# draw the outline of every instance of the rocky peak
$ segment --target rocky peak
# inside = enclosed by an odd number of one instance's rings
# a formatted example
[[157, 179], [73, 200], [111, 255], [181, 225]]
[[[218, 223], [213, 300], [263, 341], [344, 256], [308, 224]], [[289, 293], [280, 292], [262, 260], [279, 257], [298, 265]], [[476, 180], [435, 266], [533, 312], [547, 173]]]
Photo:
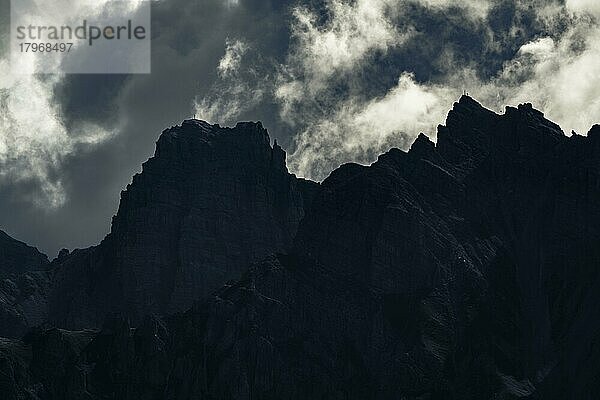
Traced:
[[511, 107], [506, 107], [506, 111], [503, 120], [517, 126], [517, 135], [524, 136], [526, 140], [536, 141], [535, 145], [550, 146], [556, 145], [561, 140], [565, 138], [565, 134], [557, 124], [545, 118], [544, 113], [534, 108], [531, 103], [520, 104], [517, 108]]
[[490, 134], [498, 123], [500, 116], [485, 108], [471, 97], [465, 95], [460, 98], [459, 102], [455, 103], [446, 120], [446, 124], [438, 126], [436, 147], [440, 155], [450, 163], [456, 166], [458, 175], [464, 175], [476, 165], [486, 158], [490, 150], [492, 138]]
[[453, 107], [449, 113], [446, 120], [446, 126], [451, 129], [456, 128], [461, 130], [465, 133], [466, 130], [475, 128], [485, 122], [489, 119], [494, 117], [495, 113], [483, 107], [481, 104], [471, 97], [467, 95], [463, 95], [458, 102], [454, 103]]
[[[241, 122], [231, 129], [193, 119], [164, 131], [158, 139], [154, 156], [144, 163], [142, 169], [122, 193], [117, 215], [113, 219], [111, 232], [98, 248], [91, 249], [86, 253], [74, 253], [60, 260], [53, 319], [62, 326], [74, 327], [99, 326], [107, 312], [118, 312], [131, 318], [132, 323], [137, 323], [147, 314], [165, 314], [186, 309], [193, 301], [210, 293], [228, 280], [238, 277], [242, 270], [253, 261], [271, 252], [283, 252], [290, 246], [306, 206], [314, 195], [317, 184], [297, 178], [287, 172], [285, 151], [276, 143], [271, 147], [268, 131], [258, 122]], [[87, 299], [64, 297], [65, 292], [79, 293]]]
[[270, 140], [267, 130], [263, 127], [261, 122], [239, 122], [234, 128], [222, 127], [217, 124], [212, 125], [204, 121], [192, 119], [185, 120], [182, 124], [165, 130], [158, 139], [154, 158], [168, 158], [173, 157], [186, 159], [197, 155], [197, 151], [208, 150], [205, 146], [210, 144], [217, 146], [228, 145], [231, 150], [239, 151], [244, 148], [246, 156], [256, 151], [265, 150], [268, 146], [270, 150]]
[[413, 143], [410, 149], [410, 154], [420, 157], [424, 157], [431, 154], [435, 151], [435, 143], [428, 138], [424, 133], [420, 133], [416, 139]]
[[542, 112], [535, 109], [531, 103], [521, 104], [517, 107], [506, 107], [505, 113], [500, 115], [483, 107], [480, 103], [468, 96], [462, 96], [449, 113], [445, 125], [438, 126], [437, 150], [444, 159], [455, 166], [458, 176], [463, 176], [489, 156], [521, 160], [529, 158], [534, 158], [541, 154], [551, 151], [567, 138], [559, 126], [546, 118]]

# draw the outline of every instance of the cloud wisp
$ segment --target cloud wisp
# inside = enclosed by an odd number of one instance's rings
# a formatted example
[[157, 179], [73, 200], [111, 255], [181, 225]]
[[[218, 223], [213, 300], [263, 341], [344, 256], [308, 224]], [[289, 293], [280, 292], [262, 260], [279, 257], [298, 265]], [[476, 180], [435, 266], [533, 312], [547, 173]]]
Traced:
[[60, 77], [56, 76], [12, 75], [8, 61], [0, 59], [0, 186], [25, 184], [33, 189], [21, 198], [34, 206], [50, 209], [62, 206], [66, 200], [62, 178], [59, 172], [64, 159], [73, 152], [76, 146], [96, 144], [110, 137], [111, 133], [93, 124], [81, 124], [68, 131], [62, 120], [59, 109], [53, 99], [53, 87]]
[[[263, 97], [266, 88], [269, 84], [265, 79], [257, 81], [257, 72], [242, 65], [243, 56], [250, 50], [249, 45], [240, 39], [234, 40], [227, 38], [225, 46], [225, 53], [219, 62], [217, 67], [218, 79], [213, 84], [208, 93], [197, 97], [194, 101], [195, 118], [201, 119], [213, 123], [234, 124], [241, 113], [260, 103]], [[252, 79], [247, 79], [249, 74]]]
[[[61, 169], [65, 159], [78, 149], [96, 145], [111, 137], [114, 133], [88, 121], [80, 121], [67, 127], [64, 121], [61, 107], [55, 100], [55, 87], [66, 77], [60, 74], [48, 75], [20, 74], [14, 71], [10, 64], [10, 56], [7, 52], [0, 57], [0, 188], [8, 186], [20, 186], [30, 189], [19, 191], [21, 198], [17, 200], [45, 209], [52, 210], [64, 205], [67, 199]], [[113, 12], [110, 0], [93, 1], [89, 0], [68, 1], [64, 0], [55, 0], [51, 2], [34, 2], [38, 11], [38, 17], [43, 14], [43, 21], [34, 20], [43, 25], [58, 25], [62, 22], [81, 23], [81, 16], [106, 15]], [[140, 1], [132, 0], [124, 7], [119, 7], [120, 12], [125, 11], [134, 13]], [[35, 63], [35, 58], [26, 58], [20, 62]], [[25, 70], [31, 69], [24, 65], [19, 65]]]
[[290, 159], [290, 168], [300, 175], [321, 179], [325, 177], [340, 164], [346, 162], [371, 163], [382, 152], [393, 147], [407, 148], [411, 145], [416, 133], [424, 131], [430, 132], [436, 124], [443, 119], [453, 92], [442, 87], [419, 85], [411, 74], [405, 73], [400, 76], [397, 86], [391, 89], [385, 96], [364, 101], [350, 99], [339, 104], [337, 108], [322, 118], [309, 123], [296, 137], [296, 148]]
[[328, 89], [332, 82], [353, 71], [376, 52], [384, 53], [390, 48], [398, 45], [407, 39], [410, 33], [401, 31], [391, 22], [391, 16], [397, 11], [395, 2], [384, 0], [361, 0], [351, 3], [340, 0], [333, 0], [326, 3], [329, 19], [323, 24], [318, 23], [319, 15], [305, 7], [295, 7], [292, 12], [293, 17], [291, 30], [293, 46], [285, 64], [281, 68], [278, 86], [275, 93], [276, 97], [283, 105], [283, 118], [291, 119], [290, 110], [294, 108], [294, 104], [316, 96]]

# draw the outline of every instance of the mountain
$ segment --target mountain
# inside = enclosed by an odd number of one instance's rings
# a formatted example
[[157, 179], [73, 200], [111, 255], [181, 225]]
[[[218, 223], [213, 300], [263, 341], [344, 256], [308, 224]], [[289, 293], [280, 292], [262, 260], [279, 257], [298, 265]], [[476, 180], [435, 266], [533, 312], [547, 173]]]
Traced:
[[223, 128], [197, 120], [186, 120], [183, 124], [164, 131], [157, 142], [155, 155], [143, 165], [143, 172], [133, 177], [133, 181], [122, 194], [118, 213], [113, 219], [111, 231], [99, 246], [74, 252], [54, 263], [54, 290], [50, 298], [50, 321], [60, 327], [75, 329], [101, 326], [107, 313], [118, 312], [128, 316], [134, 322], [140, 322], [148, 314], [164, 315], [189, 308], [195, 300], [205, 297], [228, 280], [236, 279], [250, 263], [272, 252], [282, 251], [290, 246], [305, 209], [318, 185], [289, 175], [285, 162], [286, 154], [276, 143], [272, 146], [267, 132], [260, 123], [241, 123], [233, 128]]
[[[281, 161], [275, 169], [270, 160], [285, 160], [284, 154], [266, 138], [259, 140], [258, 171], [279, 171], [274, 188], [286, 188], [281, 202], [266, 201], [268, 215], [288, 215], [289, 236], [278, 234], [281, 223], [260, 223], [261, 235], [274, 241], [270, 254], [239, 258], [240, 264], [221, 264], [240, 278], [223, 283], [183, 312], [170, 313], [171, 306], [145, 307], [135, 302], [106, 319], [101, 329], [73, 331], [48, 327], [31, 330], [20, 340], [0, 340], [0, 390], [12, 399], [34, 396], [44, 399], [251, 399], [594, 399], [599, 391], [600, 284], [600, 126], [595, 126], [586, 136], [569, 136], [528, 103], [498, 115], [465, 95], [453, 107], [444, 126], [439, 126], [437, 144], [420, 134], [408, 152], [392, 149], [370, 166], [345, 164], [318, 185], [290, 176]], [[53, 263], [56, 296], [62, 291], [73, 299], [89, 299], [96, 280], [118, 284], [162, 298], [144, 286], [144, 281], [113, 277], [112, 269], [126, 271], [133, 265], [137, 277], [149, 274], [149, 287], [162, 280], [156, 269], [172, 270], [169, 263], [155, 267], [152, 261], [175, 257], [168, 239], [182, 230], [173, 205], [187, 204], [174, 187], [201, 194], [230, 193], [234, 210], [259, 196], [255, 190], [218, 189], [206, 191], [182, 178], [201, 174], [216, 160], [227, 159], [218, 183], [232, 174], [239, 183], [250, 162], [226, 169], [226, 164], [246, 157], [245, 138], [266, 136], [259, 125], [241, 125], [229, 131], [192, 120], [162, 134], [155, 156], [124, 194], [111, 234], [96, 248], [75, 252]], [[229, 246], [240, 239], [231, 233], [213, 240], [210, 254], [230, 254], [214, 244]], [[145, 259], [151, 270], [140, 272], [138, 247], [152, 253]], [[64, 281], [85, 281], [79, 294], [65, 291]], [[201, 239], [211, 232], [204, 223], [190, 230]], [[49, 302], [50, 313], [63, 313], [62, 303]], [[256, 222], [264, 220], [262, 211], [250, 213]], [[221, 209], [210, 208], [202, 218], [209, 218]], [[266, 174], [254, 171], [250, 175], [262, 179]], [[238, 223], [245, 235], [244, 218]], [[203, 252], [190, 252], [196, 260]], [[184, 167], [197, 162], [204, 167]], [[197, 271], [209, 264], [197, 263]]]

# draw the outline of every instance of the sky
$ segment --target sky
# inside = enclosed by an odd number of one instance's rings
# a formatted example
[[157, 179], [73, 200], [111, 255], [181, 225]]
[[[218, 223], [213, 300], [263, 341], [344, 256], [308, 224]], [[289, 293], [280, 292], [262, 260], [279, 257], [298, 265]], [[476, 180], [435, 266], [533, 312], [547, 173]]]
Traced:
[[[15, 75], [10, 72], [8, 46], [10, 0], [0, 0], [0, 229], [46, 252], [52, 259], [61, 247], [72, 249], [96, 244], [109, 232], [111, 216], [116, 212], [120, 193], [152, 152], [161, 131], [192, 116], [225, 126], [244, 120], [260, 120], [287, 151], [290, 172], [320, 181], [343, 162], [369, 163], [393, 146], [406, 150], [421, 131], [435, 140], [436, 126], [443, 123], [450, 108], [465, 90], [487, 107], [501, 113], [506, 105], [530, 102], [569, 133], [573, 130], [584, 135], [600, 117], [600, 0], [155, 0], [152, 4], [152, 74], [142, 75]], [[88, 0], [56, 1], [56, 11], [75, 14]], [[109, 0], [96, 0], [100, 7]]]

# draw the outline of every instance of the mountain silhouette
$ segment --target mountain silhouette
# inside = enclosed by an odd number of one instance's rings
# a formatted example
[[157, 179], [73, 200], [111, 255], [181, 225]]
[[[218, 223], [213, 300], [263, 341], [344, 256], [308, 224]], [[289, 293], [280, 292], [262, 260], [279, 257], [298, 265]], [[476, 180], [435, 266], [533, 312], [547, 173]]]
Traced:
[[[421, 133], [408, 151], [392, 149], [371, 165], [344, 164], [320, 184], [294, 177], [285, 167], [285, 152], [271, 141], [261, 123], [241, 123], [230, 129], [191, 119], [162, 133], [153, 156], [124, 192], [109, 235], [98, 246], [63, 254], [34, 273], [40, 282], [27, 307], [21, 306], [29, 293], [6, 295], [15, 284], [2, 286], [2, 316], [19, 308], [22, 324], [4, 325], [0, 345], [0, 391], [10, 399], [440, 399], [594, 399], [599, 391], [600, 351], [600, 275], [600, 126], [594, 126], [586, 136], [568, 135], [528, 103], [496, 115], [465, 94], [453, 107], [444, 125], [438, 127], [436, 144]], [[30, 273], [11, 257], [11, 283]], [[23, 264], [36, 253], [23, 252]]]

